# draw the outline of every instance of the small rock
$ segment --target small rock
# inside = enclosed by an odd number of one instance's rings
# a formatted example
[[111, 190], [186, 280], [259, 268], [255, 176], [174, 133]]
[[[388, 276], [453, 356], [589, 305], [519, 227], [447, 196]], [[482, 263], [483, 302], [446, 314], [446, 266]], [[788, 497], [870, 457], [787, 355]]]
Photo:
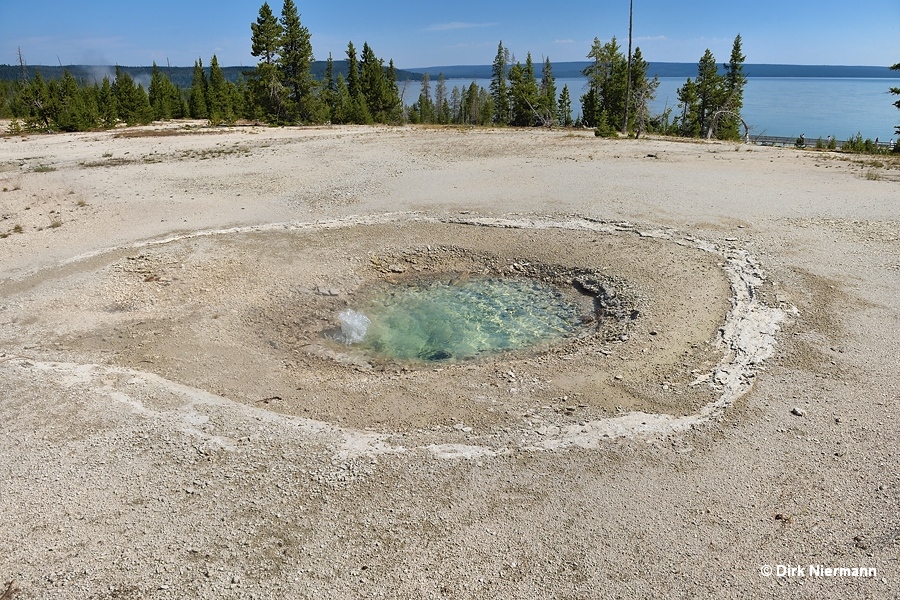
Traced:
[[798, 407], [794, 407], [790, 410], [791, 414], [799, 417], [803, 417], [805, 416], [805, 412], [801, 409]]

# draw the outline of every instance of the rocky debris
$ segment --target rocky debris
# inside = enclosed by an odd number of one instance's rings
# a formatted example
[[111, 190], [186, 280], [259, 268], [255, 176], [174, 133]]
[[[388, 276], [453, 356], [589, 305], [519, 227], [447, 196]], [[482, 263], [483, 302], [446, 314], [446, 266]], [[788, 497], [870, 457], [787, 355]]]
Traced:
[[798, 407], [792, 407], [790, 411], [791, 414], [798, 417], [804, 417], [805, 415], [805, 411]]
[[333, 297], [339, 296], [342, 292], [336, 288], [331, 288], [324, 286], [317, 286], [315, 289], [317, 294], [324, 296]]
[[601, 317], [613, 318], [621, 320], [625, 319], [626, 315], [636, 313], [635, 310], [628, 311], [624, 306], [615, 289], [611, 287], [609, 282], [605, 282], [595, 275], [578, 275], [572, 279], [572, 285], [583, 294], [594, 297], [595, 311]]

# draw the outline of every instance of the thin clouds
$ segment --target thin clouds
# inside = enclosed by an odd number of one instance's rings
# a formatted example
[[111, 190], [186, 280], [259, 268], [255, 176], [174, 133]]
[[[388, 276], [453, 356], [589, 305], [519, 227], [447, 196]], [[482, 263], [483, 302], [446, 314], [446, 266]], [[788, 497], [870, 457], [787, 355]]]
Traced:
[[461, 43], [445, 46], [445, 48], [458, 49], [474, 48], [478, 48], [495, 47], [497, 42], [489, 41], [487, 42], [483, 42]]
[[557, 44], [573, 44], [576, 42], [572, 39], [557, 39], [552, 43]]
[[428, 26], [424, 31], [448, 31], [465, 29], [482, 28], [495, 26], [497, 23], [471, 23], [454, 21], [454, 22], [435, 24]]

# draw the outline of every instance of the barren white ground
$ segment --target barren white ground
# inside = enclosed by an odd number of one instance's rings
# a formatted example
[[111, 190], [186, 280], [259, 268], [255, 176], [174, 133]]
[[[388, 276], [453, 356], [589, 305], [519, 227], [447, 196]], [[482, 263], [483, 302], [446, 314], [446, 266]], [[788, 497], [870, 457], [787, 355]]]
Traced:
[[[18, 598], [673, 598], [888, 598], [900, 595], [900, 425], [900, 189], [895, 170], [830, 154], [729, 144], [595, 139], [590, 133], [393, 128], [211, 129], [174, 126], [139, 131], [0, 138], [0, 422], [0, 594], [13, 579]], [[528, 403], [552, 385], [545, 362], [522, 360], [512, 368], [386, 373], [399, 381], [387, 420], [362, 427], [350, 414], [318, 404], [310, 418], [298, 413], [303, 401], [346, 380], [348, 398], [365, 397], [378, 378], [362, 368], [325, 368], [318, 387], [298, 387], [288, 407], [274, 382], [283, 377], [253, 339], [229, 339], [232, 305], [269, 306], [266, 290], [242, 286], [231, 270], [247, 235], [351, 229], [355, 223], [396, 224], [397, 236], [361, 240], [375, 253], [403, 248], [407, 228], [453, 222], [520, 228], [539, 243], [542, 228], [650, 240], [644, 270], [665, 259], [644, 289], [659, 306], [685, 292], [680, 272], [709, 268], [709, 286], [730, 285], [729, 303], [707, 302], [696, 323], [713, 323], [708, 342], [720, 344], [716, 360], [690, 380], [630, 381], [651, 371], [617, 366], [664, 359], [668, 342], [700, 346], [701, 325], [675, 339], [641, 324], [667, 322], [651, 309], [628, 341], [590, 355], [599, 364], [593, 392], [615, 394], [622, 381], [669, 411], [610, 410], [600, 398], [584, 398], [571, 406]], [[332, 297], [330, 261], [287, 276], [271, 263], [260, 267], [266, 277], [292, 277], [313, 302]], [[160, 328], [147, 333], [130, 311], [174, 324], [165, 345]], [[407, 418], [422, 406], [442, 405], [442, 380], [454, 389], [435, 417]], [[477, 412], [481, 399], [509, 407], [500, 418]], [[825, 575], [825, 567], [874, 570], [875, 576]], [[227, 377], [229, 355], [257, 376]], [[168, 273], [193, 265], [207, 269], [170, 282]], [[483, 398], [456, 398], [464, 386], [483, 386]], [[192, 346], [178, 336], [187, 330], [210, 344]], [[577, 352], [547, 360], [583, 361]], [[177, 305], [167, 294], [183, 282]], [[403, 392], [430, 388], [429, 399]]]

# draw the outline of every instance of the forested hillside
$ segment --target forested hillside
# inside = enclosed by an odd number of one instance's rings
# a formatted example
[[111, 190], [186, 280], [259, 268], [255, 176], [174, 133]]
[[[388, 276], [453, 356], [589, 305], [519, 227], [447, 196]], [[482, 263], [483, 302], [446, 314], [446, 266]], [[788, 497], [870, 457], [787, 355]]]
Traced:
[[[153, 70], [153, 66], [103, 66], [81, 65], [51, 66], [45, 65], [26, 65], [24, 75], [28, 79], [33, 79], [38, 71], [45, 80], [61, 79], [66, 71], [79, 82], [94, 83], [101, 83], [104, 77], [115, 78], [116, 67], [139, 82], [149, 82]], [[193, 76], [193, 67], [180, 67], [160, 66], [159, 68], [177, 88], [190, 88]], [[221, 72], [226, 81], [236, 83], [251, 76], [256, 70], [256, 66], [221, 66]], [[0, 65], [0, 81], [21, 81], [23, 77], [23, 69], [18, 65]], [[310, 71], [315, 79], [320, 80], [324, 78], [328, 61], [312, 61]], [[396, 69], [398, 80], [404, 81], [408, 80], [419, 81], [424, 77], [422, 73]], [[346, 78], [349, 70], [348, 60], [336, 60], [333, 67], [335, 75], [341, 74]], [[206, 75], [209, 76], [209, 67], [205, 67]]]

